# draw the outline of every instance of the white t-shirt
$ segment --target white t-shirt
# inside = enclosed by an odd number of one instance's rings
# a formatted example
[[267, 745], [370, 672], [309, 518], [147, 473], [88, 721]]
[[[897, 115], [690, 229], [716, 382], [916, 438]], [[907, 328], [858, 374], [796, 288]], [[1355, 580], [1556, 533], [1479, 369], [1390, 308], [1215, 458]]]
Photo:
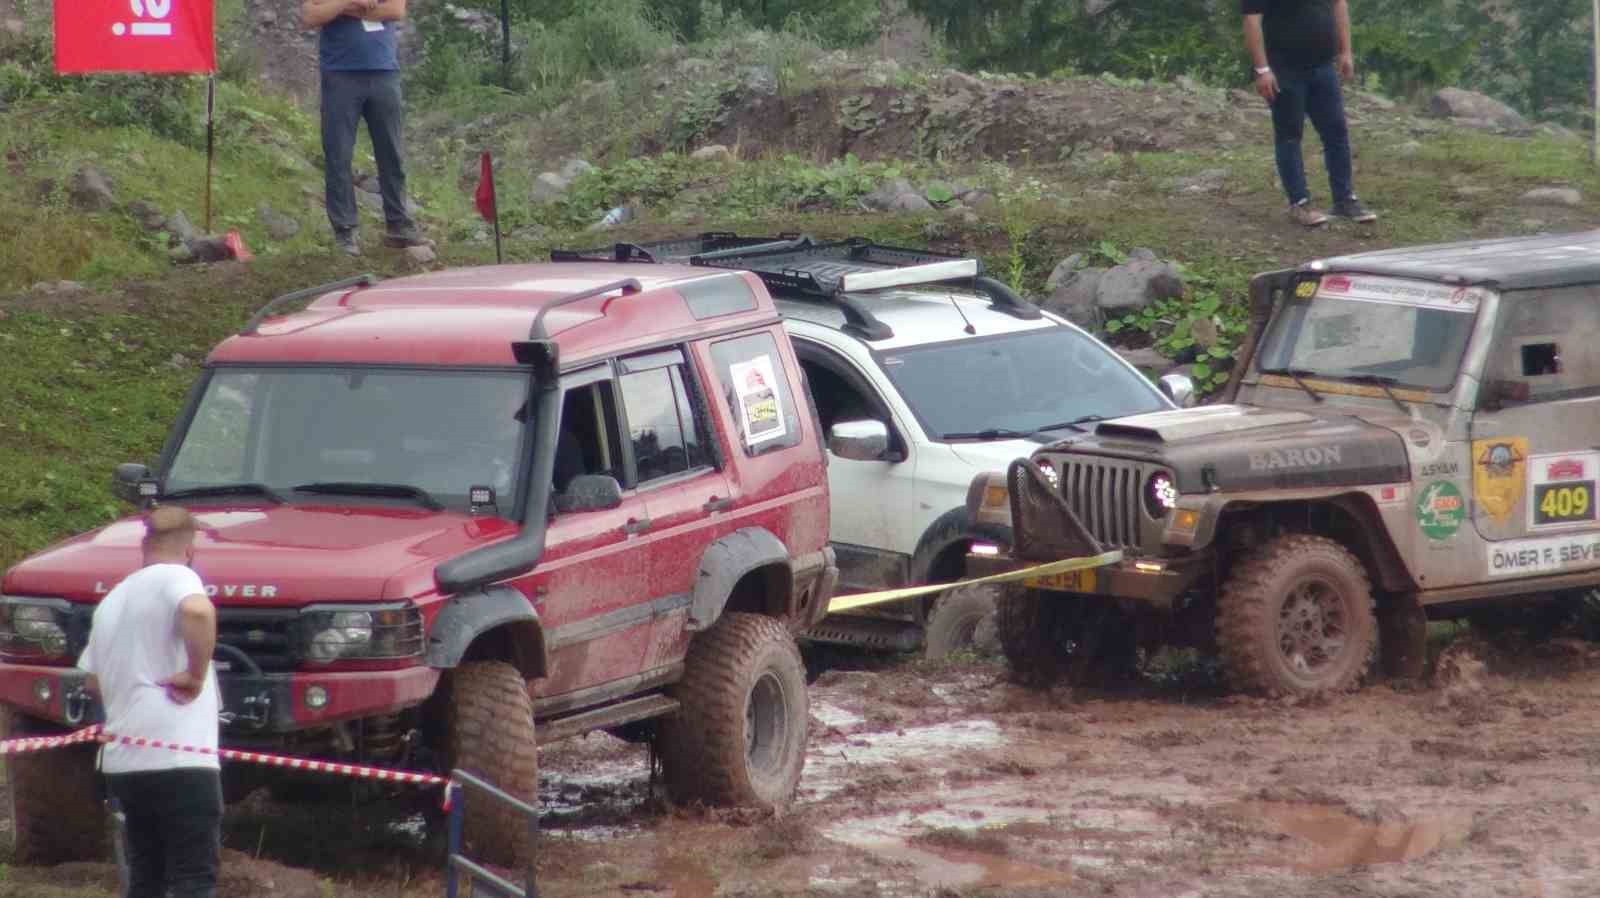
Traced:
[[[173, 702], [159, 683], [187, 669], [187, 652], [178, 629], [178, 606], [186, 596], [207, 594], [199, 576], [186, 565], [164, 563], [147, 566], [122, 580], [100, 603], [94, 612], [89, 640], [77, 666], [97, 677], [106, 716], [105, 730], [116, 736], [147, 738], [213, 750], [218, 746], [220, 698], [213, 664], [197, 698], [185, 706]], [[102, 770], [109, 774], [189, 768], [220, 768], [216, 755], [109, 743], [102, 748]]]

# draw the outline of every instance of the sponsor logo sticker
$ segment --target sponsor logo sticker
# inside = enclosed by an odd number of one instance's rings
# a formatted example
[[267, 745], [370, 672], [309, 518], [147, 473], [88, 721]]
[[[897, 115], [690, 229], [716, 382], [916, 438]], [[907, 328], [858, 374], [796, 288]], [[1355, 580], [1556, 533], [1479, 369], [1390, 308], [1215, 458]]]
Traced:
[[1450, 481], [1441, 480], [1427, 483], [1419, 491], [1415, 507], [1416, 516], [1422, 532], [1432, 540], [1444, 540], [1454, 537], [1465, 517], [1465, 501], [1458, 487]]
[[1472, 447], [1473, 471], [1473, 490], [1476, 503], [1493, 522], [1503, 526], [1509, 523], [1526, 487], [1524, 472], [1527, 465], [1528, 441], [1524, 436], [1473, 441]]

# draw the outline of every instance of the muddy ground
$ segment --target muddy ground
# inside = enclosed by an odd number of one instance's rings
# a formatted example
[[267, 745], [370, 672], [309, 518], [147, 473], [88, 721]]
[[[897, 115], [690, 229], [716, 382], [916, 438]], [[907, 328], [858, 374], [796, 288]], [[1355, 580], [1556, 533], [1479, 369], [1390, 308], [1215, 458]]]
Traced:
[[[964, 896], [1113, 895], [1128, 898], [1202, 896], [1578, 898], [1600, 892], [1600, 651], [1588, 643], [1560, 641], [1523, 648], [1514, 656], [1464, 642], [1449, 650], [1438, 683], [1377, 683], [1358, 694], [1300, 704], [1227, 696], [1195, 671], [1114, 691], [1031, 691], [1006, 682], [1003, 665], [987, 660], [945, 665], [871, 663], [823, 672], [813, 686], [811, 747], [797, 806], [781, 818], [665, 805], [650, 790], [647, 749], [596, 734], [543, 748], [541, 891], [545, 896]], [[247, 854], [313, 868], [323, 896], [442, 895], [435, 846], [418, 835], [422, 819], [401, 803], [377, 809], [275, 807], [259, 795], [230, 814], [227, 842]], [[57, 892], [61, 871], [12, 868], [0, 881], [0, 895], [101, 895], [103, 886]]]

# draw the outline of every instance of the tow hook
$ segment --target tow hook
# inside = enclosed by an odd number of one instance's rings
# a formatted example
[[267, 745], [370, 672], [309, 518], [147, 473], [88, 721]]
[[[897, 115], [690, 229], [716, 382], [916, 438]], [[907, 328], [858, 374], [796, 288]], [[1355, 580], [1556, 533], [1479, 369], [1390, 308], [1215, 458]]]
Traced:
[[64, 714], [67, 722], [72, 725], [77, 725], [83, 722], [91, 705], [93, 697], [85, 686], [79, 685], [66, 694], [64, 698]]

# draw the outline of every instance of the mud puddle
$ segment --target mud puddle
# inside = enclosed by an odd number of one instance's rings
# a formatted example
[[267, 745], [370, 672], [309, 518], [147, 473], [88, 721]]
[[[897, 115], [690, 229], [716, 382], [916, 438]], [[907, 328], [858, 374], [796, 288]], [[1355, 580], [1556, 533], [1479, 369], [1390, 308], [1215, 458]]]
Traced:
[[822, 800], [857, 785], [863, 767], [890, 766], [919, 774], [940, 775], [959, 767], [961, 755], [975, 750], [995, 748], [1007, 743], [1000, 729], [992, 720], [973, 719], [904, 728], [896, 731], [851, 734], [845, 740], [814, 745], [808, 756], [800, 793], [802, 800]]
[[587, 841], [610, 841], [639, 832], [642, 827], [636, 812], [639, 805], [649, 798], [649, 770], [647, 757], [641, 750], [639, 758], [629, 757], [589, 759], [579, 765], [560, 763], [546, 765], [541, 771], [540, 806], [540, 828], [548, 834]]
[[1465, 844], [1472, 831], [1474, 819], [1471, 813], [1452, 811], [1408, 821], [1367, 822], [1336, 806], [1255, 801], [1229, 806], [1226, 811], [1242, 820], [1256, 822], [1299, 841], [1278, 861], [1303, 872], [1327, 873], [1359, 866], [1415, 861], [1440, 850]]

